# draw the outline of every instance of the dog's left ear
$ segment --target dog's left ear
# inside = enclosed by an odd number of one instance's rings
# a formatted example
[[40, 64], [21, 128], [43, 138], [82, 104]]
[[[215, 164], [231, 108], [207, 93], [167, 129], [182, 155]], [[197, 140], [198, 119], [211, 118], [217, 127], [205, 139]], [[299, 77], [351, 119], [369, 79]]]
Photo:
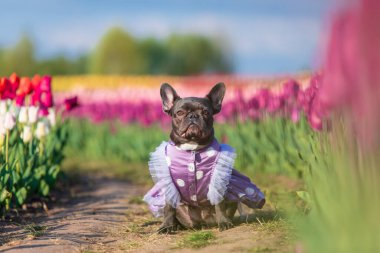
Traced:
[[221, 111], [222, 103], [225, 93], [226, 88], [224, 83], [220, 82], [214, 86], [206, 97], [211, 101], [212, 106], [213, 110], [213, 114], [216, 114], [220, 112]]

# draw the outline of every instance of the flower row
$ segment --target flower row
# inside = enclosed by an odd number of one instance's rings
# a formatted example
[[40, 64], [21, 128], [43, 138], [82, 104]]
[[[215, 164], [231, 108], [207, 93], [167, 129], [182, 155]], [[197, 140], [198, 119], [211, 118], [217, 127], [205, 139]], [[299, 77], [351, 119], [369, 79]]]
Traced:
[[[322, 123], [316, 98], [319, 89], [320, 75], [314, 75], [309, 81], [307, 85], [302, 84], [297, 81], [292, 79], [284, 82], [279, 86], [271, 89], [267, 88], [260, 88], [249, 86], [237, 86], [227, 85], [228, 90], [224, 101], [222, 110], [216, 117], [217, 122], [229, 122], [251, 120], [259, 120], [268, 116], [274, 116], [287, 117], [296, 122], [299, 120], [301, 114], [305, 114], [313, 128], [318, 129], [322, 129]], [[101, 89], [95, 90], [83, 89], [75, 91], [81, 101], [81, 107], [72, 113], [73, 116], [81, 118], [88, 118], [95, 122], [100, 122], [108, 120], [119, 120], [125, 123], [138, 123], [145, 126], [157, 123], [166, 125], [170, 122], [170, 118], [163, 113], [159, 94], [156, 87], [152, 88], [125, 87], [114, 90], [107, 90]], [[179, 95], [186, 94], [194, 94], [193, 86], [188, 85], [186, 86], [180, 86], [178, 90]], [[205, 87], [202, 87], [202, 91], [197, 90], [195, 96], [206, 92]]]

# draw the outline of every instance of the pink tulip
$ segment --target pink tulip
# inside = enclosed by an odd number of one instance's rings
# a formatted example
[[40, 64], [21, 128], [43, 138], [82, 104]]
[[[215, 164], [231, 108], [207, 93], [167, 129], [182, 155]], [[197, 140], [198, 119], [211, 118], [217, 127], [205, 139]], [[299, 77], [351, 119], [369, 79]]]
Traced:
[[48, 108], [52, 107], [53, 105], [53, 96], [51, 92], [49, 91], [42, 91], [40, 97], [40, 102], [41, 106]]
[[379, 20], [380, 12], [380, 1], [376, 0], [362, 0], [357, 4], [353, 4], [346, 9], [336, 14], [330, 30], [329, 37], [324, 65], [324, 76], [320, 96], [322, 104], [328, 108], [348, 112], [352, 119], [353, 125], [359, 137], [366, 145], [374, 143], [380, 139], [380, 134], [378, 130], [380, 127], [380, 119], [378, 111], [380, 107], [380, 75], [378, 69], [380, 65], [380, 24]]
[[39, 108], [38, 112], [38, 116], [39, 118], [48, 116], [49, 114], [48, 108], [44, 107], [40, 107], [42, 108]]
[[15, 102], [17, 106], [22, 106], [24, 105], [25, 97], [24, 95], [18, 95], [17, 97], [16, 95]]
[[41, 79], [40, 83], [39, 88], [42, 92], [51, 92], [51, 80], [52, 80], [51, 76], [45, 76]]

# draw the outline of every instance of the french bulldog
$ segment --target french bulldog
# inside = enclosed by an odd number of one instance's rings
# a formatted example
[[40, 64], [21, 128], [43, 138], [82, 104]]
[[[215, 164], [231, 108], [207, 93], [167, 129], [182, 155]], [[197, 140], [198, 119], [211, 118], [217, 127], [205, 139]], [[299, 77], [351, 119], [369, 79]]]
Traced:
[[[170, 134], [170, 139], [178, 149], [197, 151], [209, 146], [214, 141], [214, 116], [221, 111], [222, 103], [226, 89], [224, 83], [217, 83], [205, 97], [191, 97], [181, 98], [170, 84], [165, 83], [161, 85], [160, 92], [162, 103], [163, 111], [172, 118], [172, 128]], [[225, 199], [216, 205], [204, 205], [200, 206], [188, 204], [175, 208], [171, 204], [166, 204], [164, 208], [164, 220], [158, 231], [160, 233], [169, 233], [182, 227], [195, 228], [205, 225], [217, 224], [221, 231], [233, 227], [232, 220], [238, 207], [238, 202]], [[265, 199], [251, 208], [260, 208], [265, 204]], [[244, 203], [244, 195], [242, 198]]]

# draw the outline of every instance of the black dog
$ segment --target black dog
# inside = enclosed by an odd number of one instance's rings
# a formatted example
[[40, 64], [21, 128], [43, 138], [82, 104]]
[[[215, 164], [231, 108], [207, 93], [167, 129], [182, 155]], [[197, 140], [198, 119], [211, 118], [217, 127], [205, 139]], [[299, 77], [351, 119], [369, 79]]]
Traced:
[[[261, 208], [265, 202], [264, 196], [260, 191], [249, 179], [233, 169], [234, 153], [228, 145], [219, 145], [215, 139], [213, 126], [214, 120], [213, 116], [221, 111], [222, 103], [225, 93], [225, 85], [221, 83], [216, 84], [204, 98], [192, 97], [180, 98], [176, 92], [170, 85], [165, 83], [161, 87], [160, 91], [164, 111], [172, 117], [172, 129], [170, 135], [171, 142], [165, 146], [165, 151], [179, 154], [165, 154], [170, 161], [170, 155], [183, 157], [168, 163], [170, 181], [173, 181], [171, 191], [179, 192], [175, 194], [182, 201], [178, 206], [166, 200], [163, 210], [164, 220], [158, 232], [165, 233], [176, 230], [181, 226], [193, 228], [205, 225], [218, 224], [220, 231], [233, 227], [232, 219], [237, 209], [239, 201], [253, 208]], [[162, 172], [158, 173], [153, 160], [158, 160], [151, 156], [150, 168], [152, 176], [157, 182]], [[158, 190], [148, 193], [144, 199], [149, 203], [148, 198], [159, 196], [157, 192], [168, 187], [157, 185]], [[188, 163], [187, 155], [194, 156], [194, 166], [186, 167]], [[178, 174], [188, 180], [177, 179]], [[216, 180], [222, 186], [216, 189]], [[190, 192], [197, 193], [193, 196]], [[184, 177], [181, 172], [186, 173]], [[240, 189], [243, 185], [245, 188]]]

